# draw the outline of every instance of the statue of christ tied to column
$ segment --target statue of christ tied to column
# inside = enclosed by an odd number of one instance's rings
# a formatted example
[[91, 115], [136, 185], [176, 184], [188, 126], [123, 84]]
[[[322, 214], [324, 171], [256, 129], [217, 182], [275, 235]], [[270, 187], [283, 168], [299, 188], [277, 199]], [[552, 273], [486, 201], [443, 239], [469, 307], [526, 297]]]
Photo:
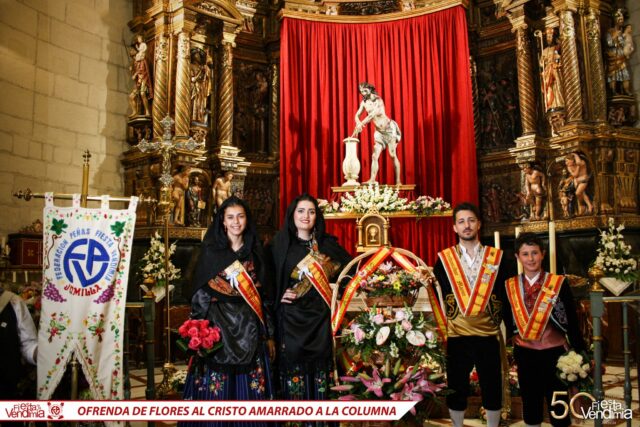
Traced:
[[[356, 126], [354, 132], [354, 136], [360, 133], [367, 124], [372, 121], [375, 127], [373, 152], [372, 154], [370, 179], [365, 183], [375, 183], [379, 167], [379, 158], [383, 150], [387, 149], [393, 161], [395, 178], [395, 184], [400, 186], [401, 182], [400, 174], [401, 166], [397, 154], [397, 145], [401, 138], [401, 132], [397, 123], [386, 115], [383, 99], [378, 95], [374, 86], [366, 82], [359, 83], [359, 90], [363, 98], [357, 111], [355, 118]], [[367, 115], [363, 120], [359, 120], [363, 111], [366, 111]]]

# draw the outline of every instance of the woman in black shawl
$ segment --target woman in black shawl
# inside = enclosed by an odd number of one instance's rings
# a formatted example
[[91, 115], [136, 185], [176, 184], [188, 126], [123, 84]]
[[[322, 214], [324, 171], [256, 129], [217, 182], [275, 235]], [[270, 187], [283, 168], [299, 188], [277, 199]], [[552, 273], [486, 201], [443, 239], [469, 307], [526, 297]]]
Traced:
[[[273, 357], [275, 352], [275, 346], [270, 318], [262, 302], [263, 285], [265, 281], [265, 266], [262, 248], [257, 238], [255, 225], [248, 206], [244, 201], [232, 196], [223, 202], [205, 236], [194, 278], [196, 291], [192, 298], [191, 319], [208, 319], [211, 325], [220, 327], [223, 347], [209, 356], [203, 364], [196, 363], [190, 370], [184, 390], [184, 398], [188, 400], [263, 400], [272, 398], [269, 362], [266, 353]], [[210, 422], [206, 423], [180, 423], [180, 425], [203, 425], [212, 426], [221, 423]], [[238, 271], [252, 280], [239, 280]], [[254, 301], [253, 306], [246, 301]]]
[[317, 266], [321, 266], [327, 279], [331, 280], [352, 258], [339, 244], [336, 238], [325, 232], [325, 221], [316, 199], [306, 193], [295, 199], [288, 207], [284, 226], [273, 239], [271, 251], [275, 269], [274, 309], [276, 314], [279, 370], [281, 398], [295, 400], [321, 400], [326, 398], [328, 389], [332, 363], [330, 292], [326, 293], [326, 282], [318, 272]]

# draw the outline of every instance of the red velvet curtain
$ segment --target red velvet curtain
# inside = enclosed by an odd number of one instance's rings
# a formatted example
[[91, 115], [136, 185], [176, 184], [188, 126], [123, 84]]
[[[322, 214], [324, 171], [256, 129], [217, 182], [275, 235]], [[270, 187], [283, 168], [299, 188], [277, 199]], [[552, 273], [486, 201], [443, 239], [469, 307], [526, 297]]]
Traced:
[[[280, 169], [281, 215], [292, 199], [304, 191], [327, 200], [333, 197], [330, 187], [343, 184], [342, 164], [345, 149], [342, 140], [353, 133], [355, 113], [361, 100], [357, 83], [366, 81], [374, 85], [385, 103], [387, 115], [397, 122], [402, 132], [398, 153], [402, 166], [402, 183], [416, 184], [416, 195], [440, 196], [454, 204], [465, 200], [477, 202], [478, 195], [469, 56], [465, 10], [461, 6], [408, 19], [378, 23], [356, 24], [329, 23], [283, 18], [281, 32], [281, 74]], [[437, 251], [455, 242], [450, 219], [429, 219], [417, 221], [412, 219], [391, 219], [391, 244], [411, 250], [432, 265]], [[359, 157], [362, 166], [360, 180], [368, 180], [373, 142], [373, 124], [369, 124], [360, 136]], [[347, 249], [354, 252], [356, 235], [353, 220], [328, 221], [330, 232], [336, 234]], [[392, 163], [385, 149], [381, 156], [378, 182], [390, 184], [394, 182]]]

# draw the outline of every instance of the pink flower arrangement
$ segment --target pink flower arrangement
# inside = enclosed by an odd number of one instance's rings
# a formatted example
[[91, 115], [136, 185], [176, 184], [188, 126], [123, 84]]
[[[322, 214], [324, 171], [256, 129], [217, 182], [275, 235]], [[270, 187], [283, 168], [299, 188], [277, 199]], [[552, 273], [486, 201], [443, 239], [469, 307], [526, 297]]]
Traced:
[[191, 350], [196, 352], [203, 357], [216, 350], [222, 346], [220, 330], [218, 326], [210, 326], [209, 320], [188, 319], [179, 327], [178, 332], [181, 338], [176, 342], [180, 348], [185, 351]]
[[[340, 376], [341, 385], [330, 387], [333, 391], [345, 393], [339, 396], [337, 400], [354, 400], [378, 398], [388, 400], [405, 400], [422, 401], [427, 395], [434, 396], [445, 388], [440, 375], [433, 375], [432, 371], [425, 366], [410, 366], [404, 372], [399, 372], [399, 362], [392, 372], [379, 371], [375, 366], [370, 375], [362, 371], [355, 376]], [[415, 407], [410, 411], [415, 415]]]

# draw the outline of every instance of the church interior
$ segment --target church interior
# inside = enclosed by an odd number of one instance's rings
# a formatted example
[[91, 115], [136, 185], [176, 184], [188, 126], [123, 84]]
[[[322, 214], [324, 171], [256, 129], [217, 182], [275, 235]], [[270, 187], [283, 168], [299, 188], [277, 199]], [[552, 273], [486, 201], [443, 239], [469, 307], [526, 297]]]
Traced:
[[[95, 207], [103, 194], [111, 196], [115, 210], [133, 195], [138, 197], [126, 294], [125, 349], [130, 398], [144, 398], [149, 365], [154, 368], [159, 398], [180, 399], [166, 384], [166, 364], [184, 365], [184, 358], [173, 342], [179, 326], [188, 319], [201, 243], [222, 201], [235, 194], [250, 206], [260, 240], [267, 244], [282, 225], [287, 207], [296, 196], [306, 192], [320, 200], [328, 230], [352, 256], [387, 245], [406, 249], [432, 267], [440, 250], [455, 243], [450, 209], [465, 200], [480, 206], [481, 243], [502, 248], [510, 275], [518, 273], [513, 244], [519, 233], [536, 233], [548, 247], [544, 270], [567, 276], [574, 295], [581, 331], [587, 343], [598, 346], [600, 362], [606, 365], [603, 395], [624, 401], [629, 393], [637, 423], [640, 355], [640, 281], [636, 269], [622, 291], [598, 284], [606, 272], [593, 270], [604, 230], [624, 224], [623, 235], [637, 261], [640, 253], [640, 124], [638, 113], [640, 91], [640, 1], [624, 0], [4, 0], [0, 1], [0, 228], [0, 284], [33, 303], [43, 291], [43, 198], [48, 191], [67, 199], [82, 193], [82, 202]], [[153, 261], [176, 272], [160, 282], [144, 272], [155, 243], [173, 246]], [[395, 126], [394, 136], [381, 132], [367, 99], [384, 100], [382, 115]], [[377, 192], [382, 204], [358, 205], [357, 188]], [[143, 303], [148, 289], [155, 289], [155, 319], [148, 320]], [[465, 425], [482, 425], [477, 396], [473, 415], [466, 416]], [[430, 425], [449, 425], [447, 411], [439, 411]], [[632, 392], [622, 385], [627, 371]], [[523, 422], [513, 409], [511, 423]], [[517, 408], [518, 394], [513, 392], [511, 407]], [[605, 311], [594, 317], [593, 304]]]

